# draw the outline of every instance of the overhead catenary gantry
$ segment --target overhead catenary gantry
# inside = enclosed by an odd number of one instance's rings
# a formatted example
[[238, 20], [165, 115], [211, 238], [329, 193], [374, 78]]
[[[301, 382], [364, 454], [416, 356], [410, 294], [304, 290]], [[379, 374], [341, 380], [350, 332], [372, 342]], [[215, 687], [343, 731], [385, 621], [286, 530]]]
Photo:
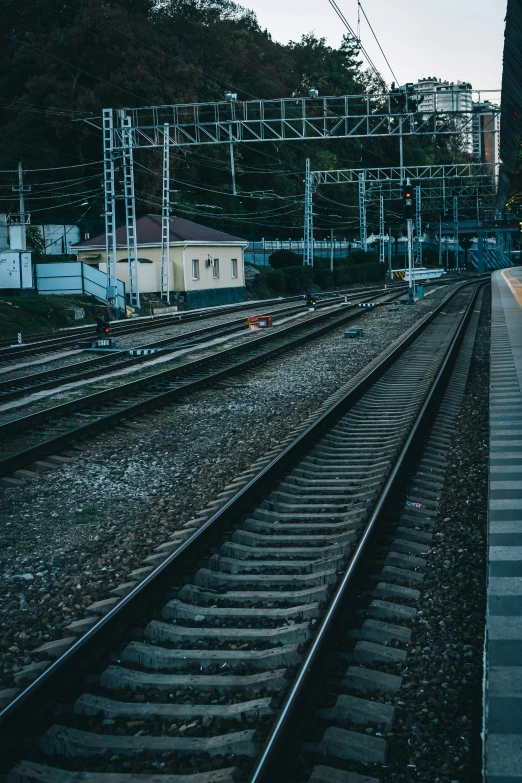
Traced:
[[[310, 171], [306, 179], [305, 210], [305, 263], [313, 263], [313, 225], [312, 221], [313, 207], [313, 193], [316, 186], [353, 184], [358, 186], [359, 219], [361, 248], [367, 250], [367, 207], [372, 194], [378, 199], [380, 208], [382, 199], [399, 201], [402, 197], [402, 183], [407, 180], [417, 183], [416, 216], [416, 230], [420, 233], [422, 222], [421, 216], [423, 211], [437, 211], [445, 213], [452, 210], [456, 197], [462, 209], [477, 210], [488, 201], [493, 205], [496, 189], [495, 177], [487, 163], [464, 163], [393, 167], [358, 168]], [[382, 223], [383, 218], [381, 214], [378, 222]], [[418, 253], [420, 244], [417, 240]], [[309, 246], [307, 250], [307, 237]]]
[[[133, 159], [132, 149], [163, 148], [176, 147], [239, 143], [254, 143], [327, 139], [385, 137], [403, 139], [407, 136], [453, 136], [470, 137], [472, 132], [472, 113], [463, 112], [458, 101], [453, 102], [457, 109], [407, 111], [401, 103], [400, 95], [391, 92], [327, 97], [300, 97], [232, 102], [228, 100], [209, 103], [185, 104], [103, 110], [101, 123], [94, 119], [85, 120], [103, 131], [105, 214], [108, 296], [116, 289], [116, 214], [115, 159], [122, 157], [126, 165], [124, 194], [127, 232], [132, 235], [135, 221]], [[128, 242], [130, 300], [139, 308], [139, 278], [134, 236]], [[167, 278], [168, 253], [162, 251], [162, 296]], [[476, 101], [483, 101], [486, 93], [476, 91]], [[169, 213], [164, 193], [162, 216]], [[437, 102], [425, 99], [425, 105], [437, 106]]]

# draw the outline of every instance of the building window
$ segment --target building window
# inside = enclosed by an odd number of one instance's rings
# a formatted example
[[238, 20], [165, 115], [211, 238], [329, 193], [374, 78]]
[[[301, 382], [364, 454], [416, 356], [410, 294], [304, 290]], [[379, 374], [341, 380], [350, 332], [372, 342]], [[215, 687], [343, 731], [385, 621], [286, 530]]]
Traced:
[[237, 259], [231, 259], [231, 277], [233, 278], [237, 278], [238, 276], [238, 264]]
[[219, 277], [219, 259], [214, 259], [214, 264], [212, 268], [213, 270], [213, 279], [218, 279]]
[[199, 272], [199, 260], [195, 259], [193, 260], [192, 261], [192, 279], [195, 280], [199, 280], [200, 273]]

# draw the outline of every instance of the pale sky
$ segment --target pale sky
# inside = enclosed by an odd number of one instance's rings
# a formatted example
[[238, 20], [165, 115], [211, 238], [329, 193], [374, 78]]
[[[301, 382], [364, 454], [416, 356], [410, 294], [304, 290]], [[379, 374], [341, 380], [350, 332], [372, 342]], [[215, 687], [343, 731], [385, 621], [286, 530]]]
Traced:
[[[474, 89], [486, 90], [501, 88], [504, 23], [507, 0], [361, 0], [363, 7], [400, 84], [417, 81], [420, 77], [435, 76], [444, 80], [471, 82]], [[330, 46], [338, 46], [345, 28], [327, 0], [239, 0], [240, 4], [255, 11], [261, 26], [268, 29], [274, 39], [285, 43], [289, 40], [298, 40], [302, 34], [314, 30], [318, 37], [325, 37]], [[361, 14], [361, 41], [388, 84], [394, 80], [364, 19]], [[337, 0], [337, 4], [353, 29], [357, 30], [357, 0]]]

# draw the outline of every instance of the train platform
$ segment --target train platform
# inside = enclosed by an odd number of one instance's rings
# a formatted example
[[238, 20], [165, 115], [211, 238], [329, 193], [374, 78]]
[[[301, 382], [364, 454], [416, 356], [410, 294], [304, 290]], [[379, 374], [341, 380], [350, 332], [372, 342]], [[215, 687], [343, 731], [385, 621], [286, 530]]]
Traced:
[[491, 348], [489, 506], [488, 553], [488, 595], [486, 629], [484, 687], [484, 783], [522, 783], [522, 268], [494, 271], [492, 278], [492, 325]]

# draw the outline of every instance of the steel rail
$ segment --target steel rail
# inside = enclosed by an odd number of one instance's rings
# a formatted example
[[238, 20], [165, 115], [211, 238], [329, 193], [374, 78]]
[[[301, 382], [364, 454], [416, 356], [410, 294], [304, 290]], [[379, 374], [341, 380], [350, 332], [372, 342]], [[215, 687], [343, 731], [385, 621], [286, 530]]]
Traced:
[[[0, 435], [5, 437], [16, 432], [22, 432], [50, 420], [60, 418], [88, 407], [93, 408], [112, 399], [143, 391], [148, 387], [186, 376], [201, 368], [205, 372], [175, 388], [159, 392], [98, 418], [79, 427], [74, 428], [0, 460], [0, 476], [4, 476], [47, 456], [76, 441], [108, 428], [121, 420], [163, 405], [188, 393], [224, 379], [268, 360], [288, 350], [292, 350], [337, 328], [367, 311], [349, 305], [348, 309], [335, 313], [329, 312], [316, 316], [313, 320], [293, 325], [272, 334], [265, 335], [251, 343], [235, 346], [162, 372], [101, 391], [0, 424]], [[213, 363], [221, 364], [226, 360], [251, 349], [262, 348], [269, 343], [280, 341], [277, 346], [237, 361], [230, 366], [214, 368], [207, 366]], [[311, 327], [303, 334], [293, 335], [307, 327]], [[389, 298], [397, 298], [395, 291]], [[382, 297], [381, 291], [374, 298]], [[284, 337], [291, 337], [285, 342]]]
[[315, 420], [276, 457], [216, 512], [174, 552], [126, 596], [0, 713], [0, 734], [3, 740], [0, 746], [0, 758], [6, 765], [20, 749], [29, 733], [36, 732], [55, 703], [71, 699], [84, 674], [107, 660], [107, 649], [116, 644], [123, 634], [137, 623], [139, 619], [180, 574], [186, 573], [230, 525], [232, 520], [243, 513], [266, 494], [266, 489], [294, 464], [343, 416], [406, 350], [468, 283], [464, 283], [446, 296], [437, 308], [404, 334], [401, 339], [388, 350], [382, 360]]
[[302, 664], [297, 676], [274, 725], [262, 753], [249, 779], [249, 783], [285, 783], [285, 773], [299, 734], [322, 685], [325, 663], [336, 645], [340, 625], [353, 603], [355, 592], [354, 588], [385, 512], [389, 508], [393, 494], [408, 469], [428, 427], [434, 418], [455, 361], [477, 298], [480, 286], [477, 286], [443, 360], [439, 371], [410, 431], [364, 530], [346, 570]]
[[[70, 365], [16, 378], [0, 381], [0, 402], [31, 394], [66, 383], [98, 376], [106, 366], [109, 370], [119, 370], [151, 359], [151, 355], [129, 356], [129, 349], [122, 348], [117, 352]], [[220, 337], [235, 331], [239, 332], [242, 326], [246, 331], [247, 325], [244, 317], [198, 329], [193, 331], [165, 338], [135, 347], [136, 350], [154, 349], [166, 352], [183, 349], [199, 343], [205, 338], [211, 336]], [[267, 314], [287, 317], [302, 311], [302, 305], [297, 305]], [[318, 305], [318, 310], [327, 305], [323, 303]]]
[[[145, 362], [151, 359], [150, 355], [127, 357], [129, 349], [122, 349], [118, 352], [70, 365], [14, 378], [0, 382], [0, 403], [13, 399], [46, 390], [62, 384], [95, 377], [105, 368], [117, 370]], [[200, 343], [203, 338], [213, 335], [217, 338], [248, 327], [243, 317], [165, 338], [138, 346], [135, 349], [160, 349], [166, 352], [187, 348]], [[301, 312], [304, 305], [300, 304], [265, 313], [277, 317], [288, 317]], [[382, 289], [368, 289], [362, 293], [353, 296], [349, 303], [354, 302], [360, 297], [367, 298], [382, 293]], [[316, 310], [320, 310], [335, 304], [340, 297], [333, 297], [317, 303]]]
[[[114, 337], [149, 331], [182, 323], [197, 321], [241, 311], [263, 307], [265, 303], [261, 302], [248, 302], [208, 309], [212, 312], [203, 311], [174, 313], [140, 318], [127, 321], [111, 322], [111, 331]], [[28, 337], [30, 342], [26, 345], [17, 346], [12, 344], [12, 340], [0, 341], [0, 362], [19, 357], [27, 356], [48, 351], [73, 344], [82, 338], [96, 337], [96, 328], [94, 324], [80, 327], [73, 327], [55, 332], [50, 332]], [[356, 297], [372, 289], [357, 290], [351, 289], [346, 291], [332, 292], [326, 292], [329, 301], [342, 296]], [[303, 295], [266, 300], [267, 308], [292, 302], [303, 301]]]
[[[75, 344], [79, 340], [96, 337], [96, 325], [92, 325], [64, 330], [65, 334], [55, 332], [37, 336], [26, 345], [12, 345], [12, 341], [8, 341], [5, 346], [0, 345], [0, 361], [41, 353]], [[112, 336], [121, 336], [150, 331], [161, 328], [225, 315], [238, 311], [257, 308], [256, 304], [243, 304], [233, 308], [229, 306], [216, 312], [217, 308], [211, 313], [200, 312], [186, 315], [176, 313], [160, 316], [151, 316], [151, 318], [118, 322], [111, 322], [111, 330]], [[286, 300], [268, 300], [268, 307], [271, 301], [275, 304], [284, 304], [289, 301], [302, 299], [302, 297], [293, 297]]]

